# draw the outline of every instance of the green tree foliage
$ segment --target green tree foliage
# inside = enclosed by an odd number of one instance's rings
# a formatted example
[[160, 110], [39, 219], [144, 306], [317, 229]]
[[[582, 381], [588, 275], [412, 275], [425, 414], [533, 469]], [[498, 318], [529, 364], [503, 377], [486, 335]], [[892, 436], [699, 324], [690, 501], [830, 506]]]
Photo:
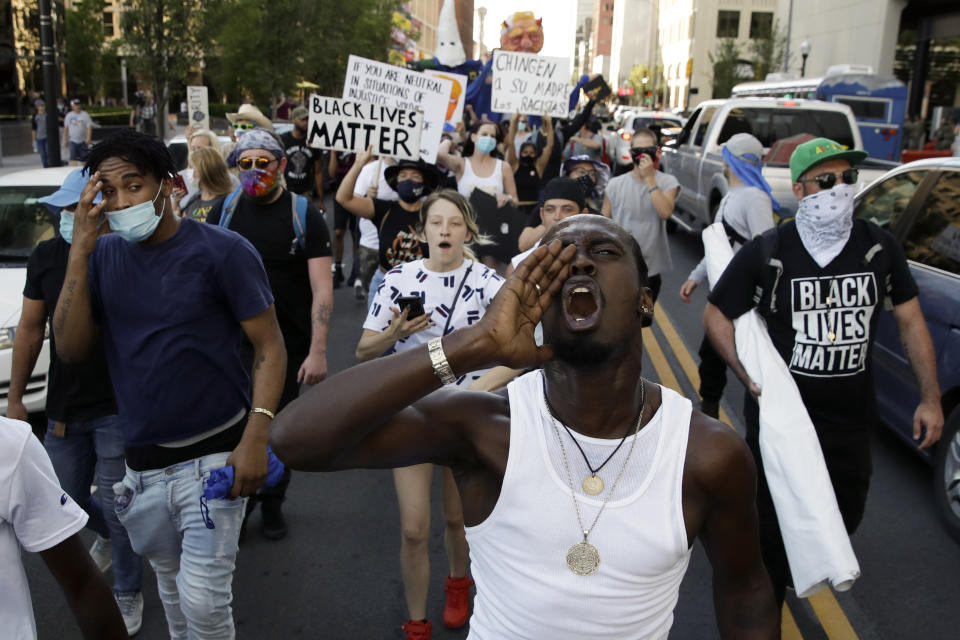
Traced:
[[764, 30], [757, 38], [751, 39], [748, 46], [754, 70], [754, 78], [759, 81], [763, 81], [768, 73], [780, 71], [783, 67], [784, 59], [786, 54], [787, 36], [785, 29], [781, 30], [778, 21], [774, 21], [772, 25]]
[[[198, 68], [203, 57], [204, 45], [209, 42], [209, 32], [210, 18], [224, 0], [131, 0], [123, 13], [123, 35], [119, 50], [137, 75], [153, 87], [153, 93], [158, 107], [157, 120], [159, 137], [164, 137], [166, 123], [165, 112], [166, 101], [170, 87], [178, 90], [185, 84], [191, 72]], [[257, 56], [257, 50], [251, 50], [250, 55]]]
[[730, 96], [733, 86], [742, 81], [737, 74], [738, 67], [740, 63], [740, 47], [735, 39], [727, 38], [719, 41], [715, 52], [708, 54], [712, 67], [712, 97], [717, 98], [725, 98]]
[[400, 0], [353, 0], [346, 2], [331, 0], [229, 0], [221, 4], [213, 37], [218, 60], [208, 66], [212, 79], [232, 99], [239, 99], [242, 94], [249, 94], [256, 104], [265, 107], [272, 96], [282, 92], [292, 93], [298, 80], [308, 80], [320, 85], [319, 94], [340, 96], [348, 55], [353, 54], [380, 60], [386, 59], [389, 48], [392, 14], [400, 5]]
[[65, 39], [68, 91], [71, 96], [82, 96], [92, 99], [102, 95], [108, 72], [112, 70], [115, 63], [115, 55], [103, 45], [106, 39], [102, 15], [106, 4], [104, 0], [81, 0], [65, 10]]

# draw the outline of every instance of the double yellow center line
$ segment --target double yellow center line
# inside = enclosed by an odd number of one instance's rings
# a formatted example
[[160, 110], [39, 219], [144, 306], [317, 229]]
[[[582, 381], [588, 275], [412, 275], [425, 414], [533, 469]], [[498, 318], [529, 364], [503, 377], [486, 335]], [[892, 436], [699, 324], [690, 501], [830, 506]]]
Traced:
[[[857, 640], [858, 636], [829, 588], [826, 588], [807, 599], [826, 636], [831, 640]], [[700, 386], [698, 367], [662, 305], [655, 305], [654, 318], [655, 325], [663, 335], [670, 349], [680, 365], [695, 394]], [[643, 330], [643, 343], [661, 384], [682, 394], [686, 395], [675, 374], [652, 327]], [[782, 614], [782, 639], [787, 640], [802, 640], [803, 636], [787, 603], [784, 603]], [[721, 406], [720, 413], [720, 420], [733, 428], [730, 418]]]

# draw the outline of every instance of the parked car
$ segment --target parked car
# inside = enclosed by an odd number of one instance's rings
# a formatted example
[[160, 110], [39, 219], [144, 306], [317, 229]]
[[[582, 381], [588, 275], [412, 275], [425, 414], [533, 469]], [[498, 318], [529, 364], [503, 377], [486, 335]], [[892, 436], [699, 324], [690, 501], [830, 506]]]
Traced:
[[[660, 169], [676, 177], [681, 187], [673, 220], [690, 230], [696, 230], [712, 223], [719, 203], [729, 187], [722, 173], [723, 166], [721, 145], [736, 133], [749, 133], [758, 138], [768, 153], [781, 142], [802, 134], [814, 137], [826, 137], [850, 148], [863, 149], [860, 134], [852, 112], [846, 104], [808, 100], [772, 98], [735, 98], [723, 100], [711, 100], [700, 104], [675, 140], [664, 146]], [[780, 216], [792, 216], [798, 203], [792, 192], [788, 162], [789, 154], [778, 154], [764, 163], [763, 173], [781, 207]], [[865, 185], [897, 165], [893, 162], [868, 158], [858, 166], [860, 173], [859, 185]]]
[[913, 413], [920, 399], [918, 384], [902, 348], [895, 321], [889, 311], [884, 311], [879, 317], [873, 363], [879, 409], [882, 421], [910, 447], [933, 465], [935, 500], [947, 529], [960, 542], [960, 158], [932, 158], [903, 165], [887, 173], [857, 194], [855, 216], [873, 221], [890, 231], [902, 244], [913, 276], [919, 288], [919, 299], [934, 345], [944, 413], [946, 420], [941, 440], [933, 450], [920, 450], [912, 436]]
[[[6, 413], [8, 395], [10, 387], [13, 343], [22, 308], [22, 296], [26, 278], [26, 267], [29, 256], [38, 243], [56, 236], [59, 221], [38, 199], [56, 191], [73, 168], [69, 166], [21, 171], [0, 177], [0, 414]], [[29, 378], [23, 400], [32, 420], [45, 412], [49, 360], [49, 341], [45, 338], [35, 367]]]
[[610, 154], [614, 161], [614, 173], [621, 173], [629, 169], [632, 165], [632, 159], [630, 153], [630, 149], [633, 133], [641, 128], [648, 128], [659, 134], [661, 145], [664, 141], [664, 130], [672, 131], [683, 126], [684, 122], [682, 118], [666, 112], [654, 111], [636, 111], [626, 116], [623, 120], [623, 124], [617, 132], [615, 153]]

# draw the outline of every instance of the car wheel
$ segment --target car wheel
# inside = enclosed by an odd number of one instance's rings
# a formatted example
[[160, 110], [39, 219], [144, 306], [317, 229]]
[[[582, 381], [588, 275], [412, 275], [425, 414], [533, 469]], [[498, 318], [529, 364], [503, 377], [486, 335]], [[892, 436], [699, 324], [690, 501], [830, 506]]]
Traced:
[[941, 438], [937, 445], [934, 460], [934, 484], [935, 498], [939, 512], [949, 532], [960, 543], [960, 406], [952, 411], [944, 427]]

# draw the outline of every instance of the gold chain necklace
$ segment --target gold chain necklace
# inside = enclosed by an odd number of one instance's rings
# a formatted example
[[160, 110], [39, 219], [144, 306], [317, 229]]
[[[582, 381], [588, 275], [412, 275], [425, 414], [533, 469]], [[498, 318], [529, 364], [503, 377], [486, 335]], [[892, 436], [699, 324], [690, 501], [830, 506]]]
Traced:
[[641, 377], [641, 407], [638, 417], [633, 439], [623, 464], [589, 529], [584, 528], [582, 518], [577, 500], [567, 455], [557, 424], [558, 420], [553, 414], [546, 396], [545, 383], [543, 390], [544, 402], [552, 419], [551, 423], [561, 450], [573, 502], [579, 527], [583, 534], [583, 541], [572, 545], [566, 555], [566, 564], [571, 571], [580, 575], [591, 575], [597, 571], [600, 563], [600, 556], [596, 547], [589, 543], [588, 537], [595, 527], [609, 500], [620, 481], [630, 459], [637, 440], [636, 436], [640, 430], [645, 400], [645, 383]]

